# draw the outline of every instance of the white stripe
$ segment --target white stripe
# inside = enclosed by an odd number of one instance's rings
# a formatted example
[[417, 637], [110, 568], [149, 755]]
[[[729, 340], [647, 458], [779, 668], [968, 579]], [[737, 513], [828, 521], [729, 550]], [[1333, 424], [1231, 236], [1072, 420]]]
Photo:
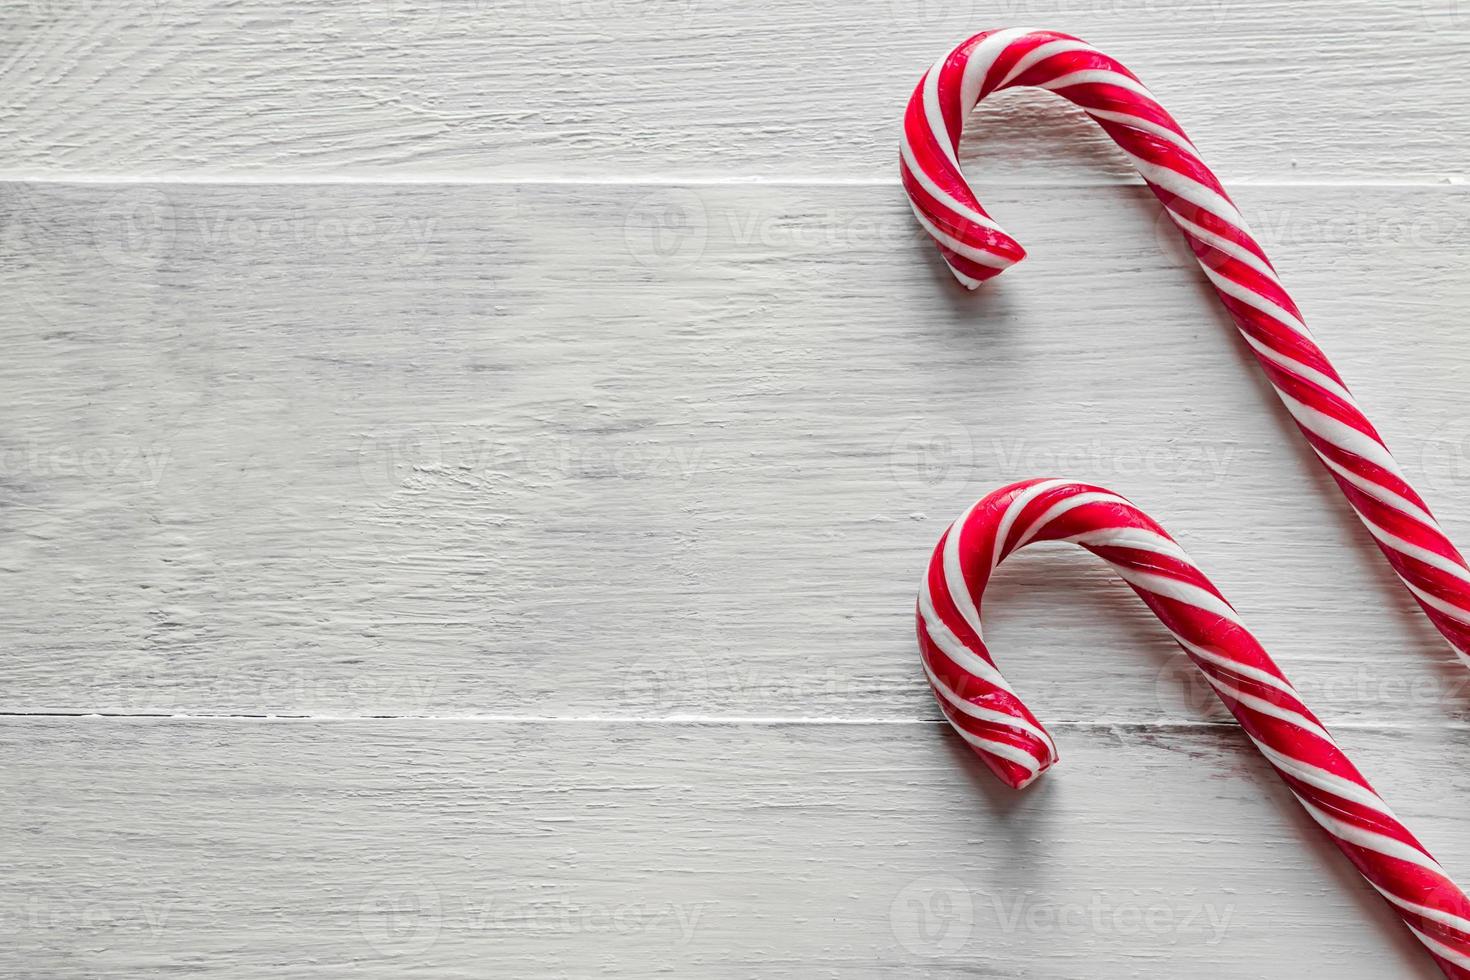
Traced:
[[1018, 550], [1062, 515], [1078, 507], [1093, 503], [1106, 502], [1129, 506], [1127, 501], [1113, 493], [1102, 491], [1089, 491], [1070, 496], [1054, 505], [1033, 521], [1030, 526], [1017, 538], [1016, 550]]
[[999, 57], [1012, 43], [1028, 35], [1039, 32], [1032, 28], [1012, 28], [997, 31], [975, 46], [971, 51], [963, 71], [960, 89], [960, 110], [966, 114], [977, 103], [985, 79]]
[[1330, 744], [1335, 744], [1326, 730], [1300, 713], [1246, 693], [1228, 683], [1205, 672], [1206, 680], [1224, 697], [1237, 702], [1257, 713], [1280, 719], [1322, 739]]
[[[906, 167], [928, 194], [941, 204], [961, 217], [979, 225], [1004, 234], [1003, 230], [992, 220], [971, 207], [965, 205], [935, 183], [926, 171], [919, 166], [905, 132], [900, 141], [901, 156]], [[917, 210], [917, 206], [910, 196], [910, 203]]]
[[1377, 465], [1407, 483], [1393, 458], [1385, 446], [1365, 433], [1341, 421], [1299, 401], [1290, 395], [1278, 389], [1278, 395], [1294, 418], [1306, 429], [1331, 444]]
[[1120, 547], [1151, 552], [1173, 558], [1194, 567], [1194, 563], [1183, 549], [1171, 539], [1158, 533], [1141, 528], [1103, 528], [1087, 531], [1062, 539], [1076, 544], [1095, 547]]
[[1034, 484], [1015, 496], [998, 522], [991, 562], [992, 570], [1000, 563], [1004, 543], [1013, 527], [1015, 521], [1026, 507], [1039, 496], [1053, 489], [1069, 485], [1073, 482], [1062, 479], [1050, 479]]
[[1195, 205], [1247, 233], [1244, 218], [1229, 200], [1217, 192], [1193, 179], [1165, 166], [1154, 164], [1123, 149], [1144, 179]]
[[1455, 604], [1439, 598], [1419, 588], [1400, 575], [1400, 579], [1404, 584], [1420, 601], [1459, 622], [1470, 625], [1470, 611]]
[[1301, 704], [1301, 698], [1297, 691], [1285, 678], [1266, 670], [1223, 656], [1189, 641], [1170, 629], [1176, 641], [1188, 652], [1199, 658], [1282, 692]]
[[1390, 547], [1406, 555], [1454, 576], [1466, 582], [1470, 582], [1470, 571], [1456, 561], [1388, 532], [1364, 515], [1358, 515], [1371, 534]]
[[1205, 262], [1198, 262], [1200, 268], [1215, 286], [1218, 291], [1236, 299], [1279, 322], [1301, 336], [1310, 338], [1311, 334], [1303, 321], [1278, 304], [1244, 285], [1211, 268]]
[[1204, 242], [1214, 248], [1248, 265], [1279, 288], [1283, 288], [1275, 272], [1268, 263], [1252, 251], [1239, 243], [1219, 235], [1191, 221], [1166, 206], [1165, 209], [1173, 221], [1187, 234]]
[[932, 224], [914, 202], [910, 198], [910, 204], [914, 214], [925, 231], [938, 242], [955, 253], [983, 266], [1000, 269], [1004, 269], [1014, 264], [1014, 260], [963, 242]]
[[1164, 575], [1128, 568], [1118, 563], [1109, 561], [1116, 573], [1127, 582], [1152, 593], [1182, 602], [1218, 616], [1238, 625], [1243, 625], [1238, 615], [1227, 602], [1205, 589]]
[[1460, 932], [1470, 935], [1470, 920], [1441, 909], [1433, 908], [1413, 902], [1391, 893], [1375, 883], [1370, 882], [1377, 891], [1392, 903], [1417, 915], [1450, 927]]
[[994, 666], [966, 646], [943, 621], [934, 607], [926, 576], [921, 585], [919, 600], [920, 615], [925, 631], [931, 642], [962, 669], [978, 679], [1008, 693], [1015, 694], [1004, 678]]
[[1446, 878], [1449, 878], [1435, 860], [1416, 848], [1396, 839], [1339, 820], [1318, 809], [1298, 794], [1293, 793], [1312, 818], [1330, 833], [1350, 843], [1381, 854], [1408, 862]]
[[1037, 726], [1022, 718], [1000, 711], [982, 707], [964, 699], [935, 674], [926, 662], [921, 659], [921, 664], [931, 683], [947, 702], [958, 711], [968, 716], [987, 723], [1013, 728], [1031, 735], [1044, 745], [1053, 759], [1057, 756], [1055, 746], [1049, 735]]
[[969, 507], [951, 527], [947, 535], [942, 560], [944, 584], [952, 602], [964, 621], [970, 626], [975, 635], [983, 640], [983, 635], [978, 608], [969, 592], [961, 565], [959, 549], [961, 536], [971, 515], [981, 501], [977, 501]]
[[1428, 512], [1403, 496], [1363, 475], [1359, 474], [1344, 467], [1312, 445], [1313, 450], [1325, 466], [1362, 491], [1377, 500], [1424, 524], [1442, 535], [1436, 521]]
[[1324, 373], [1282, 353], [1258, 340], [1250, 334], [1242, 330], [1240, 334], [1252, 348], [1262, 356], [1295, 375], [1318, 385], [1344, 401], [1355, 409], [1361, 411], [1346, 388]]
[[1084, 107], [1084, 111], [1095, 118], [1118, 123], [1156, 136], [1173, 144], [1190, 155], [1198, 157], [1198, 151], [1186, 137], [1165, 126], [1129, 113]]
[[1371, 789], [1342, 776], [1277, 751], [1259, 740], [1252, 737], [1259, 750], [1279, 769], [1296, 779], [1344, 799], [1376, 811], [1394, 821], [1400, 821], [1381, 798]]
[[[1462, 968], [1470, 968], [1470, 957], [1460, 953], [1426, 935], [1411, 925], [1406, 924], [1409, 929], [1421, 942], [1428, 949], [1436, 955]], [[1399, 904], [1408, 907], [1411, 903], [1395, 900], [1395, 904]]]
[[1152, 94], [1141, 82], [1109, 69], [1084, 69], [1051, 79], [1037, 86], [1051, 91], [1080, 84], [1103, 84], [1112, 85], [1135, 93], [1157, 103]]
[[946, 719], [954, 730], [967, 742], [991, 754], [1015, 763], [1028, 770], [1031, 774], [1029, 778], [1022, 782], [1023, 787], [1040, 774], [1041, 765], [1033, 756], [1021, 749], [1008, 743], [982, 737], [965, 729], [946, 714]]
[[946, 53], [930, 70], [925, 77], [923, 85], [923, 101], [925, 118], [929, 125], [932, 139], [948, 157], [956, 171], [960, 169], [955, 147], [951, 144], [944, 120], [939, 98], [938, 83], [941, 70], [950, 56]]
[[1096, 49], [1085, 42], [1075, 39], [1059, 39], [1044, 43], [1033, 49], [1017, 61], [1015, 65], [996, 85], [997, 90], [1005, 87], [1022, 74], [1040, 62], [1056, 55], [1073, 52], [1084, 52], [1097, 53]]

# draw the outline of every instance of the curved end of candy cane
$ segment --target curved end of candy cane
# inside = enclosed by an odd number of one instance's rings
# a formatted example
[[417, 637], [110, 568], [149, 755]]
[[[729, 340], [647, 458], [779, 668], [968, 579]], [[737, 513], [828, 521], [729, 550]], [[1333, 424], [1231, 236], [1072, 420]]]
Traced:
[[967, 236], [941, 236], [930, 233], [952, 274], [965, 288], [973, 290], [1025, 258], [1026, 252], [1019, 243], [998, 228], [990, 229], [987, 234], [976, 235], [973, 228], [966, 228]]
[[970, 290], [1024, 258], [1025, 250], [986, 213], [959, 167], [958, 148], [964, 116], [973, 105], [973, 96], [963, 93], [963, 50], [988, 36], [989, 32], [971, 39], [928, 71], [920, 81], [909, 100], [900, 141], [900, 170], [903, 186], [918, 222], [940, 251], [956, 279]]
[[923, 669], [940, 710], [957, 735], [982, 759], [999, 780], [1015, 790], [1029, 786], [1059, 760], [1054, 741], [1024, 703], [1015, 694], [995, 666], [978, 630], [978, 610], [969, 605], [964, 593], [953, 593], [945, 576], [946, 535], [937, 548], [921, 587], [916, 607], [916, 624]]

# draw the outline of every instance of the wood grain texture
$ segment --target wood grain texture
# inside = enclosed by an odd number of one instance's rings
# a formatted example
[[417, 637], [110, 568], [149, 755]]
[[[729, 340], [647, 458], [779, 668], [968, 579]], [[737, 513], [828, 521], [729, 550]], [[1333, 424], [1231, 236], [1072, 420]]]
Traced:
[[[1013, 479], [1056, 474], [1108, 484], [1154, 513], [1196, 554], [1328, 723], [1435, 725], [1464, 717], [1467, 678], [1400, 588], [1300, 441], [1142, 189], [1011, 189], [992, 201], [1034, 258], [981, 292], [963, 295], [919, 238], [897, 188], [855, 187], [56, 185], [9, 185], [0, 273], [4, 456], [0, 565], [9, 595], [4, 710], [126, 713], [933, 718], [912, 642], [912, 591], [929, 550], [948, 521], [976, 496]], [[1470, 196], [1449, 188], [1249, 188], [1240, 201], [1337, 364], [1459, 541], [1470, 540], [1470, 419], [1463, 334]], [[1058, 551], [1020, 557], [995, 586], [992, 644], [1047, 720], [1189, 721], [1220, 713], [1145, 609], [1086, 554]]]
[[[846, 178], [893, 180], [898, 115], [920, 72], [961, 37], [984, 28], [1025, 24], [1077, 33], [1132, 65], [1175, 113], [1225, 180], [1463, 180], [1470, 119], [1452, 94], [1461, 83], [1470, 17], [1463, 0], [1196, 0], [1173, 4], [1157, 0], [888, 0], [851, 4], [780, 0], [726, 6], [702, 0], [173, 0], [38, 0], [6, 5], [0, 15], [0, 176], [221, 174], [481, 177]], [[1128, 170], [1081, 115], [1039, 92], [996, 99], [971, 146], [983, 173], [1033, 180], [1111, 178]]]
[[[1248, 744], [1231, 728], [1145, 730], [1092, 726], [1059, 732], [1065, 764], [1025, 793], [1002, 791], [941, 725], [637, 725], [5, 719], [1, 724], [8, 806], [0, 810], [0, 862], [6, 906], [0, 925], [0, 967], [13, 976], [443, 977], [536, 976], [986, 977], [1039, 980], [1142, 976], [1424, 978], [1435, 976], [1414, 942], [1302, 814]], [[1450, 869], [1470, 863], [1470, 835], [1463, 818], [1467, 732], [1351, 734], [1347, 746]]]

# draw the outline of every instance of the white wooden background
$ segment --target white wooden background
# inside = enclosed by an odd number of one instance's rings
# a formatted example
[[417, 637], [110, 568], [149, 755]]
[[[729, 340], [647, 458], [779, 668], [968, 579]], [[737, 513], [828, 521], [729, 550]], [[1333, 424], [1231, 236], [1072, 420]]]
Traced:
[[1453, 534], [1470, 543], [1470, 394], [1466, 70], [1470, 7], [1462, 0], [893, 0], [853, 5], [699, 0], [15, 0], [0, 11], [0, 543], [3, 627], [0, 973], [29, 977], [562, 977], [1431, 978], [1427, 960], [1290, 801], [1137, 601], [1082, 552], [1036, 548], [1007, 568], [990, 603], [994, 647], [1060, 740], [1064, 766], [1021, 795], [1000, 789], [939, 722], [918, 670], [911, 625], [912, 587], [943, 525], [976, 495], [1023, 476], [1066, 475], [1108, 484], [1151, 510], [1201, 559], [1387, 798], [1451, 870], [1470, 878], [1468, 676], [1406, 598], [1302, 444], [1122, 158], [1059, 99], [1023, 91], [987, 104], [966, 151], [984, 201], [1031, 248], [1031, 260], [974, 295], [955, 288], [913, 226], [895, 177], [895, 132], [909, 88], [938, 52], [978, 28], [1026, 23], [1079, 33], [1136, 68], [1194, 135], [1264, 239], [1313, 327]]

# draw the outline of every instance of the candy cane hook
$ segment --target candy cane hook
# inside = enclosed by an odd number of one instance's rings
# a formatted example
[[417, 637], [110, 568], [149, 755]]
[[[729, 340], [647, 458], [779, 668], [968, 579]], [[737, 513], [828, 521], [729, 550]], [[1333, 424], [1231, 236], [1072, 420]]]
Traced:
[[980, 33], [959, 45], [925, 73], [908, 104], [901, 147], [901, 175], [915, 213], [960, 282], [972, 289], [1024, 257], [1024, 249], [986, 214], [960, 170], [957, 151], [967, 114], [985, 96], [1011, 86], [1034, 86], [1052, 91], [1082, 108], [1120, 145], [1184, 236], [1197, 260], [1295, 422], [1409, 591], [1465, 664], [1470, 667], [1470, 567], [1442, 530], [1309, 332], [1260, 245], [1253, 239], [1240, 213], [1179, 126], [1134, 75], [1114, 59], [1071, 36], [1049, 31], [1010, 29]]
[[1000, 779], [1016, 789], [1030, 784], [1058, 759], [1051, 737], [998, 671], [981, 634], [981, 599], [993, 572], [1008, 555], [1035, 541], [1066, 541], [1078, 544], [1107, 562], [1164, 624], [1310, 816], [1392, 907], [1452, 980], [1470, 980], [1470, 902], [1359, 773], [1217, 589], [1162, 527], [1125, 499], [1099, 487], [1063, 480], [1032, 480], [1005, 487], [978, 501], [945, 532], [933, 554], [917, 598], [917, 630], [925, 672], [946, 719]]

